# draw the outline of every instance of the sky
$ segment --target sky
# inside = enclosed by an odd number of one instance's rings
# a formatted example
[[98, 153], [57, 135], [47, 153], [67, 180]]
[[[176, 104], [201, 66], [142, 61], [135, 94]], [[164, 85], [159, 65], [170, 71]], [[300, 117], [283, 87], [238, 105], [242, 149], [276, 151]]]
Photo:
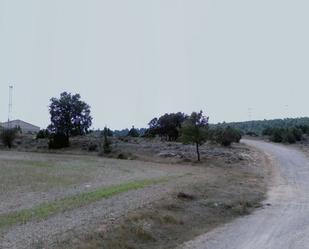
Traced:
[[130, 127], [145, 127], [152, 118], [168, 112], [181, 111], [187, 113], [202, 110], [210, 117], [210, 122], [234, 121], [309, 116], [308, 100], [309, 86], [309, 34], [308, 30], [309, 16], [309, 1], [305, 0], [232, 0], [54, 0], [0, 0], [0, 122], [8, 119], [8, 85], [14, 85], [12, 118], [27, 121], [44, 128], [49, 124], [48, 106], [50, 98], [57, 97], [64, 91], [81, 94], [83, 100], [91, 106], [93, 121], [93, 128], [102, 128], [106, 125], [114, 129]]

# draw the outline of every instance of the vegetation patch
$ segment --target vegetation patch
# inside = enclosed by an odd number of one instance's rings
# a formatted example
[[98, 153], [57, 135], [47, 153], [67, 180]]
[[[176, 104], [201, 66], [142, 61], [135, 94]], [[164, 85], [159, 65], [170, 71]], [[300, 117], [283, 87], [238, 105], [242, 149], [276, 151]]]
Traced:
[[30, 221], [35, 220], [40, 220], [45, 219], [52, 215], [63, 212], [73, 209], [81, 207], [100, 200], [111, 197], [117, 194], [123, 193], [131, 190], [135, 190], [143, 188], [148, 186], [167, 181], [170, 178], [161, 178], [159, 179], [151, 179], [139, 181], [130, 182], [118, 185], [102, 188], [96, 190], [91, 192], [87, 192], [78, 194], [64, 198], [47, 203], [42, 204], [36, 207], [30, 209], [26, 209], [14, 212], [3, 214], [0, 215], [0, 230], [17, 224], [23, 224]]
[[176, 192], [161, 200], [146, 207], [133, 211], [111, 224], [107, 223], [101, 224], [99, 229], [92, 230], [85, 234], [74, 234], [67, 240], [59, 243], [53, 248], [60, 249], [72, 248], [79, 249], [107, 249], [111, 248], [116, 249], [160, 249], [176, 248], [181, 244], [209, 231], [220, 224], [231, 221], [233, 218], [248, 214], [261, 205], [261, 201], [265, 198], [265, 181], [256, 181], [256, 175], [240, 169], [223, 169], [217, 174], [221, 177], [206, 180], [204, 177], [197, 178], [188, 185], [183, 186]]

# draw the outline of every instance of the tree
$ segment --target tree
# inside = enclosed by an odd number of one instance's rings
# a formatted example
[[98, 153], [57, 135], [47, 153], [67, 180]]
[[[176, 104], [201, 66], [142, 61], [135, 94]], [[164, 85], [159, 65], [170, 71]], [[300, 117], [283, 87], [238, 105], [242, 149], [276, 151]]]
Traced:
[[113, 137], [114, 136], [114, 132], [110, 129], [106, 127], [105, 127], [103, 131], [102, 130], [101, 135], [105, 136], [103, 135], [106, 134], [108, 138], [109, 137]]
[[0, 134], [0, 138], [3, 144], [6, 146], [10, 149], [12, 148], [14, 140], [15, 140], [17, 132], [17, 129], [15, 128], [3, 128]]
[[139, 133], [137, 129], [136, 130], [134, 126], [132, 126], [132, 127], [128, 133], [128, 136], [135, 137], [139, 137]]
[[177, 113], [173, 113], [167, 114], [167, 113], [160, 117], [159, 119], [157, 118], [152, 119], [149, 123], [149, 128], [146, 132], [146, 136], [155, 136], [157, 135], [166, 139], [166, 140], [173, 141], [177, 140], [179, 138], [180, 134], [181, 127], [183, 122], [187, 119], [187, 115], [183, 113], [179, 112]]
[[110, 152], [112, 151], [111, 146], [112, 142], [111, 141], [108, 137], [108, 132], [109, 134], [108, 130], [109, 130], [106, 126], [103, 131], [103, 140], [104, 138], [103, 145], [103, 153], [106, 154], [112, 153]]
[[88, 132], [89, 127], [92, 125], [92, 118], [90, 115], [90, 106], [81, 100], [81, 96], [78, 94], [73, 95], [70, 93], [64, 92], [60, 94], [60, 98], [52, 98], [50, 103], [49, 110], [51, 117], [51, 123], [48, 128], [51, 133], [64, 135], [68, 142], [71, 136], [82, 135]]
[[43, 129], [41, 130], [37, 133], [37, 134], [36, 138], [39, 139], [46, 139], [50, 137], [50, 133], [48, 129]]
[[203, 112], [201, 110], [199, 113], [195, 112], [192, 113], [189, 118], [185, 121], [184, 122], [181, 129], [182, 136], [181, 136], [183, 143], [187, 144], [192, 143], [194, 143], [196, 147], [197, 158], [199, 162], [200, 160], [200, 155], [199, 146], [203, 144], [207, 140], [208, 122], [209, 118], [205, 116], [203, 116]]

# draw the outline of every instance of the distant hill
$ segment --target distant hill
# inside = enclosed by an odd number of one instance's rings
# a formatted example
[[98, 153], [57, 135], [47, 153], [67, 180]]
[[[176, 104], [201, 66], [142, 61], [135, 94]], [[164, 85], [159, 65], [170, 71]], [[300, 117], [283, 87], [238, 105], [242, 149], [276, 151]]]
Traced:
[[244, 133], [245, 134], [249, 132], [253, 132], [257, 134], [257, 135], [261, 135], [263, 131], [267, 128], [287, 128], [296, 126], [301, 125], [309, 125], [309, 117], [303, 117], [299, 118], [288, 118], [284, 119], [262, 120], [248, 121], [242, 122], [220, 123], [215, 126], [221, 126], [223, 127], [230, 126], [234, 128], [238, 129]]

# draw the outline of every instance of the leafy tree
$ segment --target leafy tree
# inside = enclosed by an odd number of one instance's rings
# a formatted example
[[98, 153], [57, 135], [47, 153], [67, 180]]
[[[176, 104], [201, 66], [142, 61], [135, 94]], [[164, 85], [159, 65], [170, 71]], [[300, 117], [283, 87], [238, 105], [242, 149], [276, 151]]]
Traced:
[[0, 138], [3, 144], [10, 149], [12, 148], [14, 140], [16, 139], [17, 131], [19, 131], [15, 128], [3, 128], [0, 134]]
[[147, 137], [148, 136], [155, 136], [157, 135], [169, 141], [174, 141], [178, 139], [180, 135], [180, 132], [182, 124], [187, 118], [187, 117], [188, 116], [183, 113], [179, 112], [177, 113], [173, 113], [167, 114], [167, 113], [160, 117], [159, 119], [157, 118], [152, 119], [149, 123], [149, 128], [146, 132]]
[[105, 127], [101, 134], [103, 137], [105, 132], [107, 136], [108, 137], [113, 137], [114, 133], [112, 130], [106, 127]]
[[187, 144], [190, 143], [194, 143], [196, 146], [197, 159], [200, 161], [200, 155], [199, 146], [203, 144], [207, 139], [208, 121], [208, 117], [204, 116], [202, 111], [198, 112], [200, 113], [194, 112], [192, 113], [189, 118], [185, 121], [184, 122], [181, 129], [182, 134], [181, 138], [182, 138], [183, 143]]
[[133, 128], [135, 127], [133, 125], [132, 127], [128, 133], [128, 136], [135, 137], [139, 137], [139, 133], [137, 129]]
[[92, 123], [92, 118], [90, 115], [90, 106], [81, 100], [81, 96], [78, 94], [73, 95], [70, 93], [64, 92], [60, 94], [60, 98], [52, 98], [50, 103], [49, 110], [51, 117], [51, 123], [48, 128], [51, 133], [56, 134], [60, 134], [64, 136], [67, 140], [67, 144], [69, 144], [69, 137], [79, 135], [85, 134], [88, 130]]
[[106, 126], [103, 131], [103, 140], [104, 138], [103, 145], [103, 150], [104, 154], [108, 154], [111, 153], [112, 149], [111, 146], [112, 142], [111, 141], [108, 137], [109, 132], [107, 131], [109, 130]]

